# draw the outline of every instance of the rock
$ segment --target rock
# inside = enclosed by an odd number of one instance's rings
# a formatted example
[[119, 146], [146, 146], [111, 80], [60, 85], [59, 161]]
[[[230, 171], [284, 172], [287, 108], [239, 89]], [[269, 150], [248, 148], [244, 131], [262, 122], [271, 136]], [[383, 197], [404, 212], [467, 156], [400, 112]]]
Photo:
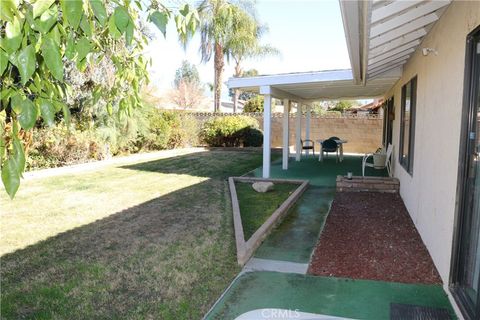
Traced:
[[252, 184], [253, 189], [258, 192], [263, 193], [270, 191], [274, 189], [274, 184], [271, 182], [256, 182]]

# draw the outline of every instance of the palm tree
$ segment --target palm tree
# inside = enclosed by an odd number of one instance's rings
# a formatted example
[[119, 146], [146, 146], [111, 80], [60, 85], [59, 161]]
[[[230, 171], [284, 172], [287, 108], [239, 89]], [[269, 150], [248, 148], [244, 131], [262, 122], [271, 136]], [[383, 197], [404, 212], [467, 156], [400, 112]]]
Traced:
[[[201, 36], [201, 43], [200, 50], [203, 63], [209, 62], [213, 54], [214, 64], [214, 108], [215, 112], [219, 111], [222, 85], [222, 77], [225, 64], [225, 56], [230, 57], [228, 46], [241, 28], [245, 25], [251, 24], [254, 19], [251, 8], [253, 8], [253, 2], [244, 0], [238, 3], [234, 3], [227, 0], [203, 0], [199, 5], [197, 9], [199, 13], [200, 21], [199, 31]], [[240, 32], [242, 34], [249, 31], [254, 32], [256, 30], [247, 28]]]
[[[261, 38], [268, 30], [265, 25], [261, 25], [255, 17], [255, 15], [248, 15], [245, 11], [239, 10], [234, 10], [232, 16], [232, 21], [235, 31], [228, 40], [226, 47], [227, 60], [233, 59], [235, 63], [234, 77], [239, 77], [243, 76], [242, 64], [245, 59], [263, 57], [267, 55], [276, 55], [280, 53], [277, 48], [267, 45], [263, 45], [259, 42]], [[234, 107], [233, 111], [237, 112], [238, 99], [240, 92], [237, 88], [234, 91]]]
[[227, 0], [204, 0], [199, 4], [198, 9], [200, 20], [200, 25], [198, 29], [201, 37], [200, 51], [201, 55], [201, 59], [203, 63], [210, 61], [213, 53], [214, 59], [214, 111], [217, 112], [220, 108], [221, 86], [222, 75], [224, 67], [224, 47], [230, 31], [232, 6]]

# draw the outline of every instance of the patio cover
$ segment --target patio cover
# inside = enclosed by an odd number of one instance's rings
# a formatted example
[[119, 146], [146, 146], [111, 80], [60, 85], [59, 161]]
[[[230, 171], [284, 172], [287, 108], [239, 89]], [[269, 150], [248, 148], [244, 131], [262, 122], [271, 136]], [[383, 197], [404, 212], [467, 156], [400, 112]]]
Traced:
[[[362, 1], [340, 0], [340, 5], [347, 43], [352, 69], [282, 74], [241, 78], [230, 78], [227, 83], [229, 88], [255, 92], [264, 95], [264, 119], [263, 174], [266, 178], [270, 176], [271, 118], [271, 98], [275, 97], [284, 101], [283, 134], [283, 169], [288, 169], [289, 146], [288, 116], [292, 100], [297, 104], [296, 140], [296, 160], [300, 161], [301, 143], [301, 105], [307, 105], [305, 139], [309, 139], [310, 131], [310, 105], [313, 101], [350, 98], [350, 99], [383, 97], [402, 76], [403, 66], [417, 49], [423, 39], [451, 2], [451, 0], [374, 0]], [[434, 48], [424, 48], [426, 54], [435, 52]]]

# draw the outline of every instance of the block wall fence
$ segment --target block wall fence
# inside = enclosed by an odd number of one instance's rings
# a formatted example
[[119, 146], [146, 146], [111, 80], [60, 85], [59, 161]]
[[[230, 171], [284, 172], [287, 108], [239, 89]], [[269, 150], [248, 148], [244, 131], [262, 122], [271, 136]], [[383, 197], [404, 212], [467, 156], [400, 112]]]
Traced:
[[[381, 146], [382, 142], [383, 123], [383, 119], [381, 115], [363, 115], [359, 116], [355, 115], [329, 116], [315, 115], [311, 114], [310, 139], [314, 140], [321, 139], [325, 139], [331, 136], [336, 136], [349, 141], [344, 146], [344, 152], [349, 153], [371, 153]], [[283, 113], [272, 113], [272, 147], [277, 148], [282, 147], [282, 130]], [[292, 152], [295, 148], [296, 114], [292, 113], [289, 116], [289, 142]], [[202, 123], [214, 117], [223, 116], [230, 116], [234, 114], [230, 113], [191, 113], [192, 116]], [[261, 128], [263, 129], [263, 113], [241, 113], [235, 115], [248, 115], [256, 118], [259, 122]], [[305, 138], [306, 115], [302, 115], [302, 138]], [[316, 150], [318, 150], [318, 144], [316, 141]]]

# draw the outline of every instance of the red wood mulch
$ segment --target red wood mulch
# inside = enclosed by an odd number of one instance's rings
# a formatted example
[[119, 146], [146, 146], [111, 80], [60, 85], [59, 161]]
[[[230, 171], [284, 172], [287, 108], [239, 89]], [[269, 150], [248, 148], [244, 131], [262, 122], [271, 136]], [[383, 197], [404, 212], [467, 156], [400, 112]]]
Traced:
[[409, 283], [442, 284], [441, 279], [399, 195], [361, 192], [355, 193], [337, 193], [322, 233], [309, 266], [309, 273], [315, 275], [377, 280], [396, 282]]

